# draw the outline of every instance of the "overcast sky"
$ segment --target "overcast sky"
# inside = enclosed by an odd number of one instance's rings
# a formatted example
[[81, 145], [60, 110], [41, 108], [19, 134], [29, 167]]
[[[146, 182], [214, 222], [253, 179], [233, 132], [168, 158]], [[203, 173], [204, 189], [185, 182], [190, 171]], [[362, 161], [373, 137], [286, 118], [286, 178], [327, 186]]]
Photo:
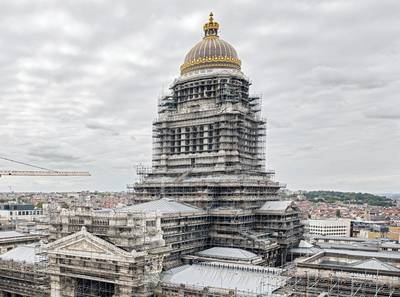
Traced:
[[[58, 170], [90, 170], [91, 178], [44, 178], [0, 177], [0, 191], [41, 191], [122, 190], [135, 179], [134, 168], [137, 163], [151, 164], [151, 123], [155, 119], [157, 100], [179, 73], [179, 68], [187, 52], [202, 36], [202, 26], [211, 10], [220, 24], [220, 36], [237, 49], [245, 73], [253, 82], [252, 93], [263, 93], [263, 112], [268, 121], [268, 167], [276, 170], [276, 179], [287, 184], [289, 189], [328, 189], [373, 192], [400, 192], [400, 0], [290, 1], [234, 1], [131, 1], [33, 1], [1, 0], [0, 5], [0, 155]], [[29, 168], [0, 160], [0, 169], [25, 169]]]

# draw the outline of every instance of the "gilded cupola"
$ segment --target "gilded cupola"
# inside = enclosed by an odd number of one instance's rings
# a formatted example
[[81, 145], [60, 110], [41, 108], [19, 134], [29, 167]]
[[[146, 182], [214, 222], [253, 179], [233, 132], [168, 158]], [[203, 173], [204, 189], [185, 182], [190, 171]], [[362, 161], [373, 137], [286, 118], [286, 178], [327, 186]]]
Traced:
[[192, 71], [213, 68], [228, 68], [240, 70], [241, 62], [234, 47], [227, 42], [218, 37], [219, 23], [214, 20], [212, 12], [210, 13], [209, 20], [203, 27], [204, 31], [204, 38], [199, 42], [189, 51], [181, 68], [181, 73], [182, 75]]

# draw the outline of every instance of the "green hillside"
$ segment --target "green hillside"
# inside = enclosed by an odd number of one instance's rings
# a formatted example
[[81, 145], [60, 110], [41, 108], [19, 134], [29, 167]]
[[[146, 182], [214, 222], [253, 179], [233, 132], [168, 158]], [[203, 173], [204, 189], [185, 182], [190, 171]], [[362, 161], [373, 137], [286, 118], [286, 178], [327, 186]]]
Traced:
[[304, 193], [308, 201], [319, 202], [325, 202], [332, 203], [339, 202], [355, 204], [362, 204], [366, 203], [370, 205], [379, 206], [383, 206], [387, 207], [391, 206], [395, 206], [394, 201], [386, 197], [367, 193], [344, 192], [330, 191], [309, 191]]

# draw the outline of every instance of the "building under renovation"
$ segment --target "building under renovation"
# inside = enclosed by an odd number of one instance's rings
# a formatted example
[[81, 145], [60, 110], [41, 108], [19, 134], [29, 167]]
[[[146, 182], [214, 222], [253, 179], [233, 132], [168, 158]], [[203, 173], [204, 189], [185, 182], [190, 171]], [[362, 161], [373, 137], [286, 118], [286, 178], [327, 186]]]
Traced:
[[[107, 289], [121, 297], [122, 291], [139, 296], [149, 296], [159, 287], [160, 272], [186, 265], [193, 265], [204, 260], [199, 253], [206, 249], [214, 247], [240, 250], [253, 253], [257, 259], [257, 265], [276, 266], [285, 263], [288, 250], [298, 243], [302, 234], [298, 208], [291, 201], [279, 201], [278, 192], [282, 185], [274, 180], [274, 173], [265, 169], [265, 141], [266, 125], [261, 116], [261, 98], [249, 94], [250, 80], [241, 72], [241, 62], [234, 48], [218, 36], [219, 25], [211, 15], [208, 23], [204, 24], [204, 38], [189, 51], [181, 68], [181, 75], [171, 84], [171, 94], [160, 99], [158, 117], [153, 126], [153, 165], [151, 170], [142, 171], [141, 179], [131, 187], [133, 200], [133, 205], [114, 209], [96, 209], [84, 207], [63, 211], [52, 219], [49, 240], [54, 241], [45, 248], [48, 254], [53, 289], [61, 292], [83, 292], [82, 287], [91, 285], [97, 288], [101, 282], [114, 284]], [[74, 255], [69, 258], [60, 251], [51, 251], [62, 241], [81, 232], [83, 227], [86, 233], [112, 245], [121, 252], [130, 253], [137, 268], [128, 268], [137, 279], [122, 290], [118, 275], [112, 276], [109, 272], [123, 268], [103, 267], [108, 275], [101, 277], [102, 266], [106, 263], [99, 263]], [[204, 264], [205, 269], [234, 271], [235, 267], [244, 273], [245, 269], [236, 266], [225, 268]], [[89, 276], [82, 271], [83, 267], [92, 267], [89, 280], [80, 280], [81, 275]], [[67, 270], [56, 268], [62, 263], [69, 266]], [[245, 260], [229, 260], [239, 265]], [[257, 272], [265, 275], [267, 270]], [[90, 296], [80, 293], [75, 296]], [[211, 258], [218, 262], [218, 258]]]
[[[148, 203], [162, 199], [168, 199], [200, 209], [206, 214], [208, 232], [206, 242], [210, 246], [238, 247], [264, 254], [270, 265], [284, 262], [286, 258], [286, 250], [298, 242], [302, 232], [297, 208], [292, 202], [278, 201], [278, 192], [282, 185], [274, 180], [274, 172], [265, 169], [265, 142], [266, 124], [261, 115], [261, 98], [249, 94], [250, 81], [241, 70], [241, 62], [235, 49], [218, 35], [219, 25], [210, 14], [209, 22], [204, 25], [204, 38], [187, 53], [181, 68], [181, 75], [170, 85], [171, 93], [160, 100], [158, 117], [153, 126], [153, 163], [151, 171], [145, 171], [141, 180], [132, 186], [134, 203]], [[178, 256], [186, 254], [183, 249]], [[195, 237], [194, 233], [190, 230], [190, 236]], [[189, 252], [199, 251], [193, 248]]]
[[84, 206], [50, 210], [48, 219], [49, 229], [45, 242], [25, 243], [0, 254], [0, 296], [5, 297], [129, 297], [172, 296], [176, 297], [237, 296], [272, 297], [334, 296], [343, 297], [399, 297], [400, 287], [400, 257], [397, 245], [391, 244], [372, 246], [366, 243], [351, 243], [325, 238], [316, 245], [319, 240], [299, 243], [303, 231], [299, 219], [299, 210], [293, 202], [280, 200], [278, 196], [281, 185], [273, 179], [274, 173], [265, 169], [265, 122], [261, 117], [260, 97], [249, 95], [250, 80], [241, 72], [241, 63], [234, 48], [218, 36], [219, 25], [210, 14], [210, 19], [204, 26], [204, 38], [189, 51], [181, 68], [181, 75], [171, 84], [171, 94], [160, 100], [158, 117], [154, 124], [154, 142], [153, 165], [151, 170], [144, 170], [140, 180], [132, 186], [132, 205], [117, 208], [97, 209], [90, 206]]
[[230, 44], [219, 38], [218, 33], [219, 25], [210, 15], [210, 21], [204, 25], [204, 38], [188, 52], [181, 68], [181, 75], [171, 84], [171, 94], [162, 98], [159, 103], [158, 119], [153, 123], [153, 163], [151, 172], [145, 172], [144, 179], [133, 186], [135, 202], [140, 203], [165, 198], [169, 198], [205, 209], [223, 209], [228, 208], [250, 210], [260, 208], [266, 201], [277, 200], [277, 194], [282, 185], [273, 180], [273, 172], [265, 170], [265, 143], [266, 123], [261, 116], [261, 97], [249, 95], [250, 80], [241, 72], [241, 63], [235, 50]]
[[333, 245], [329, 248], [317, 248], [310, 244], [310, 245], [301, 249], [310, 250], [311, 256], [297, 258], [290, 268], [281, 274], [288, 278], [286, 285], [277, 290], [276, 293], [294, 297], [307, 297], [328, 296], [351, 297], [395, 297], [400, 296], [400, 253], [392, 251], [367, 251], [357, 247], [349, 245], [344, 248]]
[[[261, 115], [261, 98], [249, 94], [250, 81], [241, 70], [241, 63], [235, 49], [218, 36], [219, 25], [210, 14], [210, 20], [204, 26], [204, 37], [188, 53], [181, 68], [181, 75], [171, 84], [171, 93], [160, 100], [158, 117], [153, 126], [154, 151], [152, 169], [143, 173], [141, 180], [132, 186], [133, 205], [111, 209], [96, 209], [84, 206], [50, 214], [48, 243], [39, 250], [47, 266], [45, 270], [51, 296], [102, 297], [154, 296], [207, 296], [208, 291], [217, 296], [269, 296], [286, 282], [279, 269], [271, 268], [286, 263], [288, 250], [298, 244], [302, 234], [298, 207], [290, 201], [279, 201], [278, 193], [282, 185], [274, 180], [274, 172], [265, 169], [265, 142], [266, 124]], [[184, 277], [193, 273], [192, 279]]]

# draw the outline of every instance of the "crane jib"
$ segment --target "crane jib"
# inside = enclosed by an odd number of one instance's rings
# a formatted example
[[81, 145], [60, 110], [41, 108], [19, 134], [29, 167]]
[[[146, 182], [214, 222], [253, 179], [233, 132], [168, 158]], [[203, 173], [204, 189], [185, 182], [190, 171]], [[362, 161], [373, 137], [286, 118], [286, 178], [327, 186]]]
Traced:
[[0, 176], [90, 176], [90, 173], [85, 171], [26, 171], [6, 170], [0, 170]]

